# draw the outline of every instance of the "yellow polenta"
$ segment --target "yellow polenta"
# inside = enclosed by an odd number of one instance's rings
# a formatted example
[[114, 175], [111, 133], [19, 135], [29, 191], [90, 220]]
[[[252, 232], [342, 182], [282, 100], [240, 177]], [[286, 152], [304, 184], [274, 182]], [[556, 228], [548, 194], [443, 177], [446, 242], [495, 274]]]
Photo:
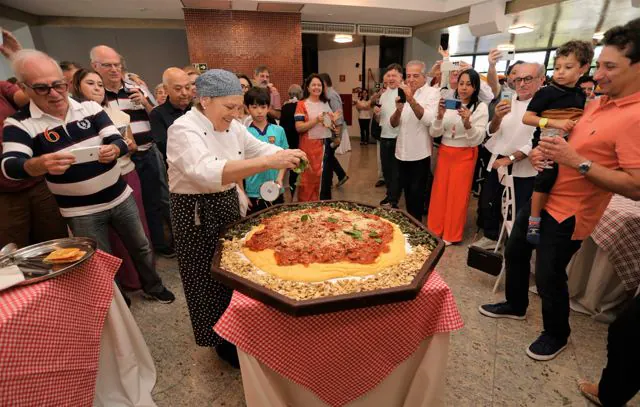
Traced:
[[[263, 271], [285, 280], [312, 282], [318, 282], [336, 278], [369, 276], [377, 273], [387, 268], [402, 262], [406, 256], [405, 237], [397, 225], [382, 219], [382, 221], [390, 223], [394, 229], [393, 239], [389, 244], [389, 252], [384, 252], [380, 254], [374, 263], [370, 264], [353, 263], [344, 261], [333, 263], [313, 263], [306, 266], [301, 264], [297, 265], [281, 266], [277, 264], [275, 257], [274, 250], [268, 249], [259, 252], [243, 247], [242, 252], [256, 267]], [[264, 229], [264, 225], [255, 226], [244, 238], [248, 241], [254, 233]]]

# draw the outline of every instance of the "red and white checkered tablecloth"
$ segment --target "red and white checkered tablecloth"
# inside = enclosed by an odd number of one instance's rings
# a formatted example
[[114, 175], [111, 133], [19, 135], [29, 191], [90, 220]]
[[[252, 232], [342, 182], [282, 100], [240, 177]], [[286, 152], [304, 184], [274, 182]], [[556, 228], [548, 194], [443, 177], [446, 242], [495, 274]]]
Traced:
[[614, 269], [620, 278], [627, 291], [635, 291], [640, 283], [640, 202], [636, 202], [615, 194], [591, 236], [597, 245], [606, 251]]
[[92, 258], [76, 269], [58, 277], [36, 284], [13, 288], [0, 292], [0, 406], [91, 406], [94, 398], [95, 386], [99, 358], [100, 342], [105, 319], [113, 297], [113, 278], [122, 261], [99, 250]]
[[215, 327], [217, 333], [286, 378], [309, 389], [330, 406], [342, 406], [360, 397], [375, 387], [401, 363], [417, 350], [423, 340], [437, 333], [454, 331], [462, 327], [463, 323], [450, 289], [434, 270], [415, 300], [365, 308], [305, 317], [295, 317], [287, 315], [235, 291], [230, 305]]

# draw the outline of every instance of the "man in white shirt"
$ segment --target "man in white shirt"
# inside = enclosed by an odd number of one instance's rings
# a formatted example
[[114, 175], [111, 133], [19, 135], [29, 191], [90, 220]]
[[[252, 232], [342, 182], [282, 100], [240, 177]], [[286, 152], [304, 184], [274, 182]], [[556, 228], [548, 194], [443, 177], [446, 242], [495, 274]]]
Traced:
[[529, 200], [533, 191], [533, 184], [537, 172], [532, 166], [527, 157], [532, 147], [532, 138], [535, 127], [523, 124], [522, 119], [533, 96], [543, 84], [545, 75], [544, 67], [540, 64], [534, 63], [520, 64], [514, 80], [517, 96], [509, 102], [503, 100], [496, 106], [494, 116], [488, 127], [489, 139], [485, 144], [485, 148], [492, 154], [487, 167], [488, 173], [483, 186], [479, 202], [480, 209], [482, 216], [482, 226], [485, 236], [473, 245], [488, 249], [495, 247], [500, 232], [501, 212], [501, 199], [504, 186], [500, 183], [498, 169], [505, 166], [513, 175], [517, 211]]
[[404, 193], [408, 213], [421, 222], [425, 206], [425, 198], [427, 202], [427, 209], [430, 195], [430, 158], [432, 150], [432, 141], [428, 133], [428, 128], [435, 118], [440, 97], [440, 92], [427, 84], [426, 79], [427, 66], [423, 61], [410, 61], [406, 67], [406, 84], [402, 84], [398, 87], [403, 90], [406, 96], [406, 103], [400, 103], [400, 98], [396, 96], [396, 110], [390, 118], [390, 126], [399, 129], [396, 145], [395, 157], [398, 161], [400, 188]]
[[379, 98], [380, 107], [375, 111], [379, 113], [378, 119], [381, 127], [381, 134], [379, 143], [380, 147], [380, 156], [382, 171], [386, 186], [386, 196], [380, 203], [380, 205], [397, 208], [401, 190], [400, 192], [398, 165], [395, 155], [396, 147], [396, 143], [399, 131], [399, 127], [391, 127], [390, 119], [396, 109], [396, 98], [398, 95], [398, 87], [402, 80], [403, 69], [401, 65], [395, 63], [388, 66], [384, 75], [384, 82], [387, 83], [387, 87]]

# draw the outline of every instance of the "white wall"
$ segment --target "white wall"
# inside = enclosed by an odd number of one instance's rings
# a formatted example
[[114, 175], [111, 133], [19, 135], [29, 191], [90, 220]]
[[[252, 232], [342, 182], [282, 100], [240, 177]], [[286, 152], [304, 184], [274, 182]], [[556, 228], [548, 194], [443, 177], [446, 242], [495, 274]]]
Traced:
[[[362, 64], [362, 47], [357, 47], [353, 48], [346, 48], [318, 51], [319, 72], [325, 72], [330, 75], [335, 89], [338, 93], [343, 94], [351, 93], [353, 88], [360, 87], [361, 83], [359, 76], [362, 72], [362, 66], [356, 67], [356, 64]], [[366, 47], [366, 70], [371, 69], [375, 72], [379, 67], [379, 56], [380, 50], [378, 45], [374, 45]], [[348, 127], [350, 137], [360, 137], [360, 132], [357, 120], [357, 111], [352, 106], [352, 125]], [[340, 75], [345, 75], [345, 82], [339, 82]]]
[[428, 37], [426, 42], [419, 38], [415, 37], [408, 38], [405, 40], [404, 61], [404, 66], [408, 61], [415, 60], [419, 60], [424, 61], [427, 65], [427, 69], [430, 69], [434, 63], [442, 58], [438, 52], [438, 48], [440, 44], [440, 34], [438, 30]]

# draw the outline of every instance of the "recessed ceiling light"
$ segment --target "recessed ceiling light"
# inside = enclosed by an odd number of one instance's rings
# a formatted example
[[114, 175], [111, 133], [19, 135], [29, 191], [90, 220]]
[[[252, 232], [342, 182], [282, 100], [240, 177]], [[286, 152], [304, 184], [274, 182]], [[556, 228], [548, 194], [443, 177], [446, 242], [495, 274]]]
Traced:
[[142, 12], [148, 11], [148, 8], [144, 7], [142, 8], [140, 8], [139, 11]]
[[333, 13], [329, 13], [326, 15], [330, 16], [333, 16]]
[[353, 41], [353, 39], [352, 35], [342, 34], [336, 34], [334, 37], [334, 42], [341, 43], [349, 43]]
[[534, 29], [534, 25], [530, 24], [517, 24], [509, 27], [508, 31], [512, 34], [523, 34], [532, 32]]
[[594, 33], [592, 38], [595, 40], [600, 41], [604, 38], [604, 32], [600, 31], [602, 32], [596, 32]]

